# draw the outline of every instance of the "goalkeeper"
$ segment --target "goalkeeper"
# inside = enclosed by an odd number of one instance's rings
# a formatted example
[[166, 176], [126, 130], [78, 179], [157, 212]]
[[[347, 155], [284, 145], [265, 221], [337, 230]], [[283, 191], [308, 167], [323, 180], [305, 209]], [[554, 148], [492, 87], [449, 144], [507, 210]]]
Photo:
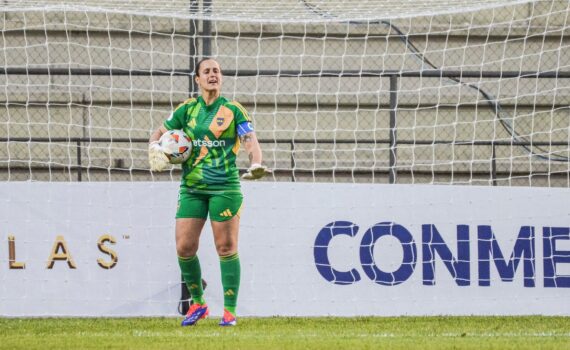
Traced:
[[162, 126], [152, 133], [149, 142], [149, 160], [152, 172], [164, 170], [168, 165], [168, 159], [162, 150], [158, 141], [163, 133], [172, 129], [183, 129], [192, 140], [193, 146], [189, 159], [182, 164], [182, 176], [176, 216], [175, 239], [179, 265], [185, 282], [192, 297], [193, 302], [181, 326], [195, 325], [199, 320], [208, 316], [209, 312], [204, 296], [200, 264], [197, 254], [201, 232], [209, 215], [217, 253], [219, 257], [223, 290], [224, 312], [220, 325], [225, 326], [232, 326], [236, 324], [236, 311], [238, 292], [240, 284], [240, 260], [238, 254], [238, 237], [240, 214], [243, 199], [236, 159], [239, 148], [242, 143], [249, 157], [250, 167], [241, 179], [256, 180], [272, 172], [262, 165], [262, 153], [249, 116], [244, 107], [236, 101], [230, 101], [221, 95], [223, 77], [219, 63], [215, 59], [207, 58], [198, 62], [195, 73], [195, 80], [200, 88], [201, 96], [187, 100], [178, 106]]

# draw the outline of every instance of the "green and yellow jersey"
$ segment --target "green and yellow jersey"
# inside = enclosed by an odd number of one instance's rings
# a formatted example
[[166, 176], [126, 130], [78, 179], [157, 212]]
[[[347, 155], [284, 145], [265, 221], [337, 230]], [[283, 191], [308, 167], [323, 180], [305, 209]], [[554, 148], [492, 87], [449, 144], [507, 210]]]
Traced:
[[252, 131], [250, 118], [244, 107], [237, 102], [229, 100], [221, 96], [209, 106], [201, 97], [188, 99], [177, 107], [171, 115], [164, 123], [164, 127], [169, 130], [174, 129], [182, 129], [192, 140], [193, 146], [190, 157], [182, 166], [182, 186], [196, 192], [229, 191], [240, 191], [239, 173], [236, 164], [236, 160], [240, 145], [238, 134], [238, 125], [248, 125], [248, 130]]

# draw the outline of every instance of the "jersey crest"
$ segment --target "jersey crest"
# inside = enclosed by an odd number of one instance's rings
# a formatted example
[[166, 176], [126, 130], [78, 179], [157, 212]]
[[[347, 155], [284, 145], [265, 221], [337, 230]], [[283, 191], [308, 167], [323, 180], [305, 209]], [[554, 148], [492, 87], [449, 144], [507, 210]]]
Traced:
[[233, 123], [234, 115], [232, 111], [226, 107], [222, 105], [214, 117], [209, 127], [210, 130], [215, 137], [215, 138], [219, 138], [226, 129]]

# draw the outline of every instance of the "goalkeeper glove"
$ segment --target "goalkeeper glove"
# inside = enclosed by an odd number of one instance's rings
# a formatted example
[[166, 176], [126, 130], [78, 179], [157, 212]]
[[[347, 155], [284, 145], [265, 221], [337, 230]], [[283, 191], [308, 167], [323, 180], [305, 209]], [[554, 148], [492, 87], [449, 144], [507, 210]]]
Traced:
[[162, 171], [166, 169], [169, 164], [169, 159], [163, 151], [158, 141], [154, 141], [149, 144], [149, 162], [151, 171]]
[[265, 166], [256, 163], [251, 165], [247, 172], [242, 175], [242, 179], [247, 180], [254, 180], [259, 179], [263, 177], [272, 173], [272, 171]]

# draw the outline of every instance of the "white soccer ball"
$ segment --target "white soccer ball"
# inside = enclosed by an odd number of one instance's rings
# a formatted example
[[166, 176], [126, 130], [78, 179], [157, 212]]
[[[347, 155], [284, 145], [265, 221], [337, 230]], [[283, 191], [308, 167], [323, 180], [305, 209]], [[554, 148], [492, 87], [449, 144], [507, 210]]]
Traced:
[[186, 161], [190, 156], [192, 148], [192, 142], [189, 136], [182, 130], [169, 130], [163, 134], [159, 140], [159, 143], [163, 151], [168, 158], [171, 164], [180, 164]]

